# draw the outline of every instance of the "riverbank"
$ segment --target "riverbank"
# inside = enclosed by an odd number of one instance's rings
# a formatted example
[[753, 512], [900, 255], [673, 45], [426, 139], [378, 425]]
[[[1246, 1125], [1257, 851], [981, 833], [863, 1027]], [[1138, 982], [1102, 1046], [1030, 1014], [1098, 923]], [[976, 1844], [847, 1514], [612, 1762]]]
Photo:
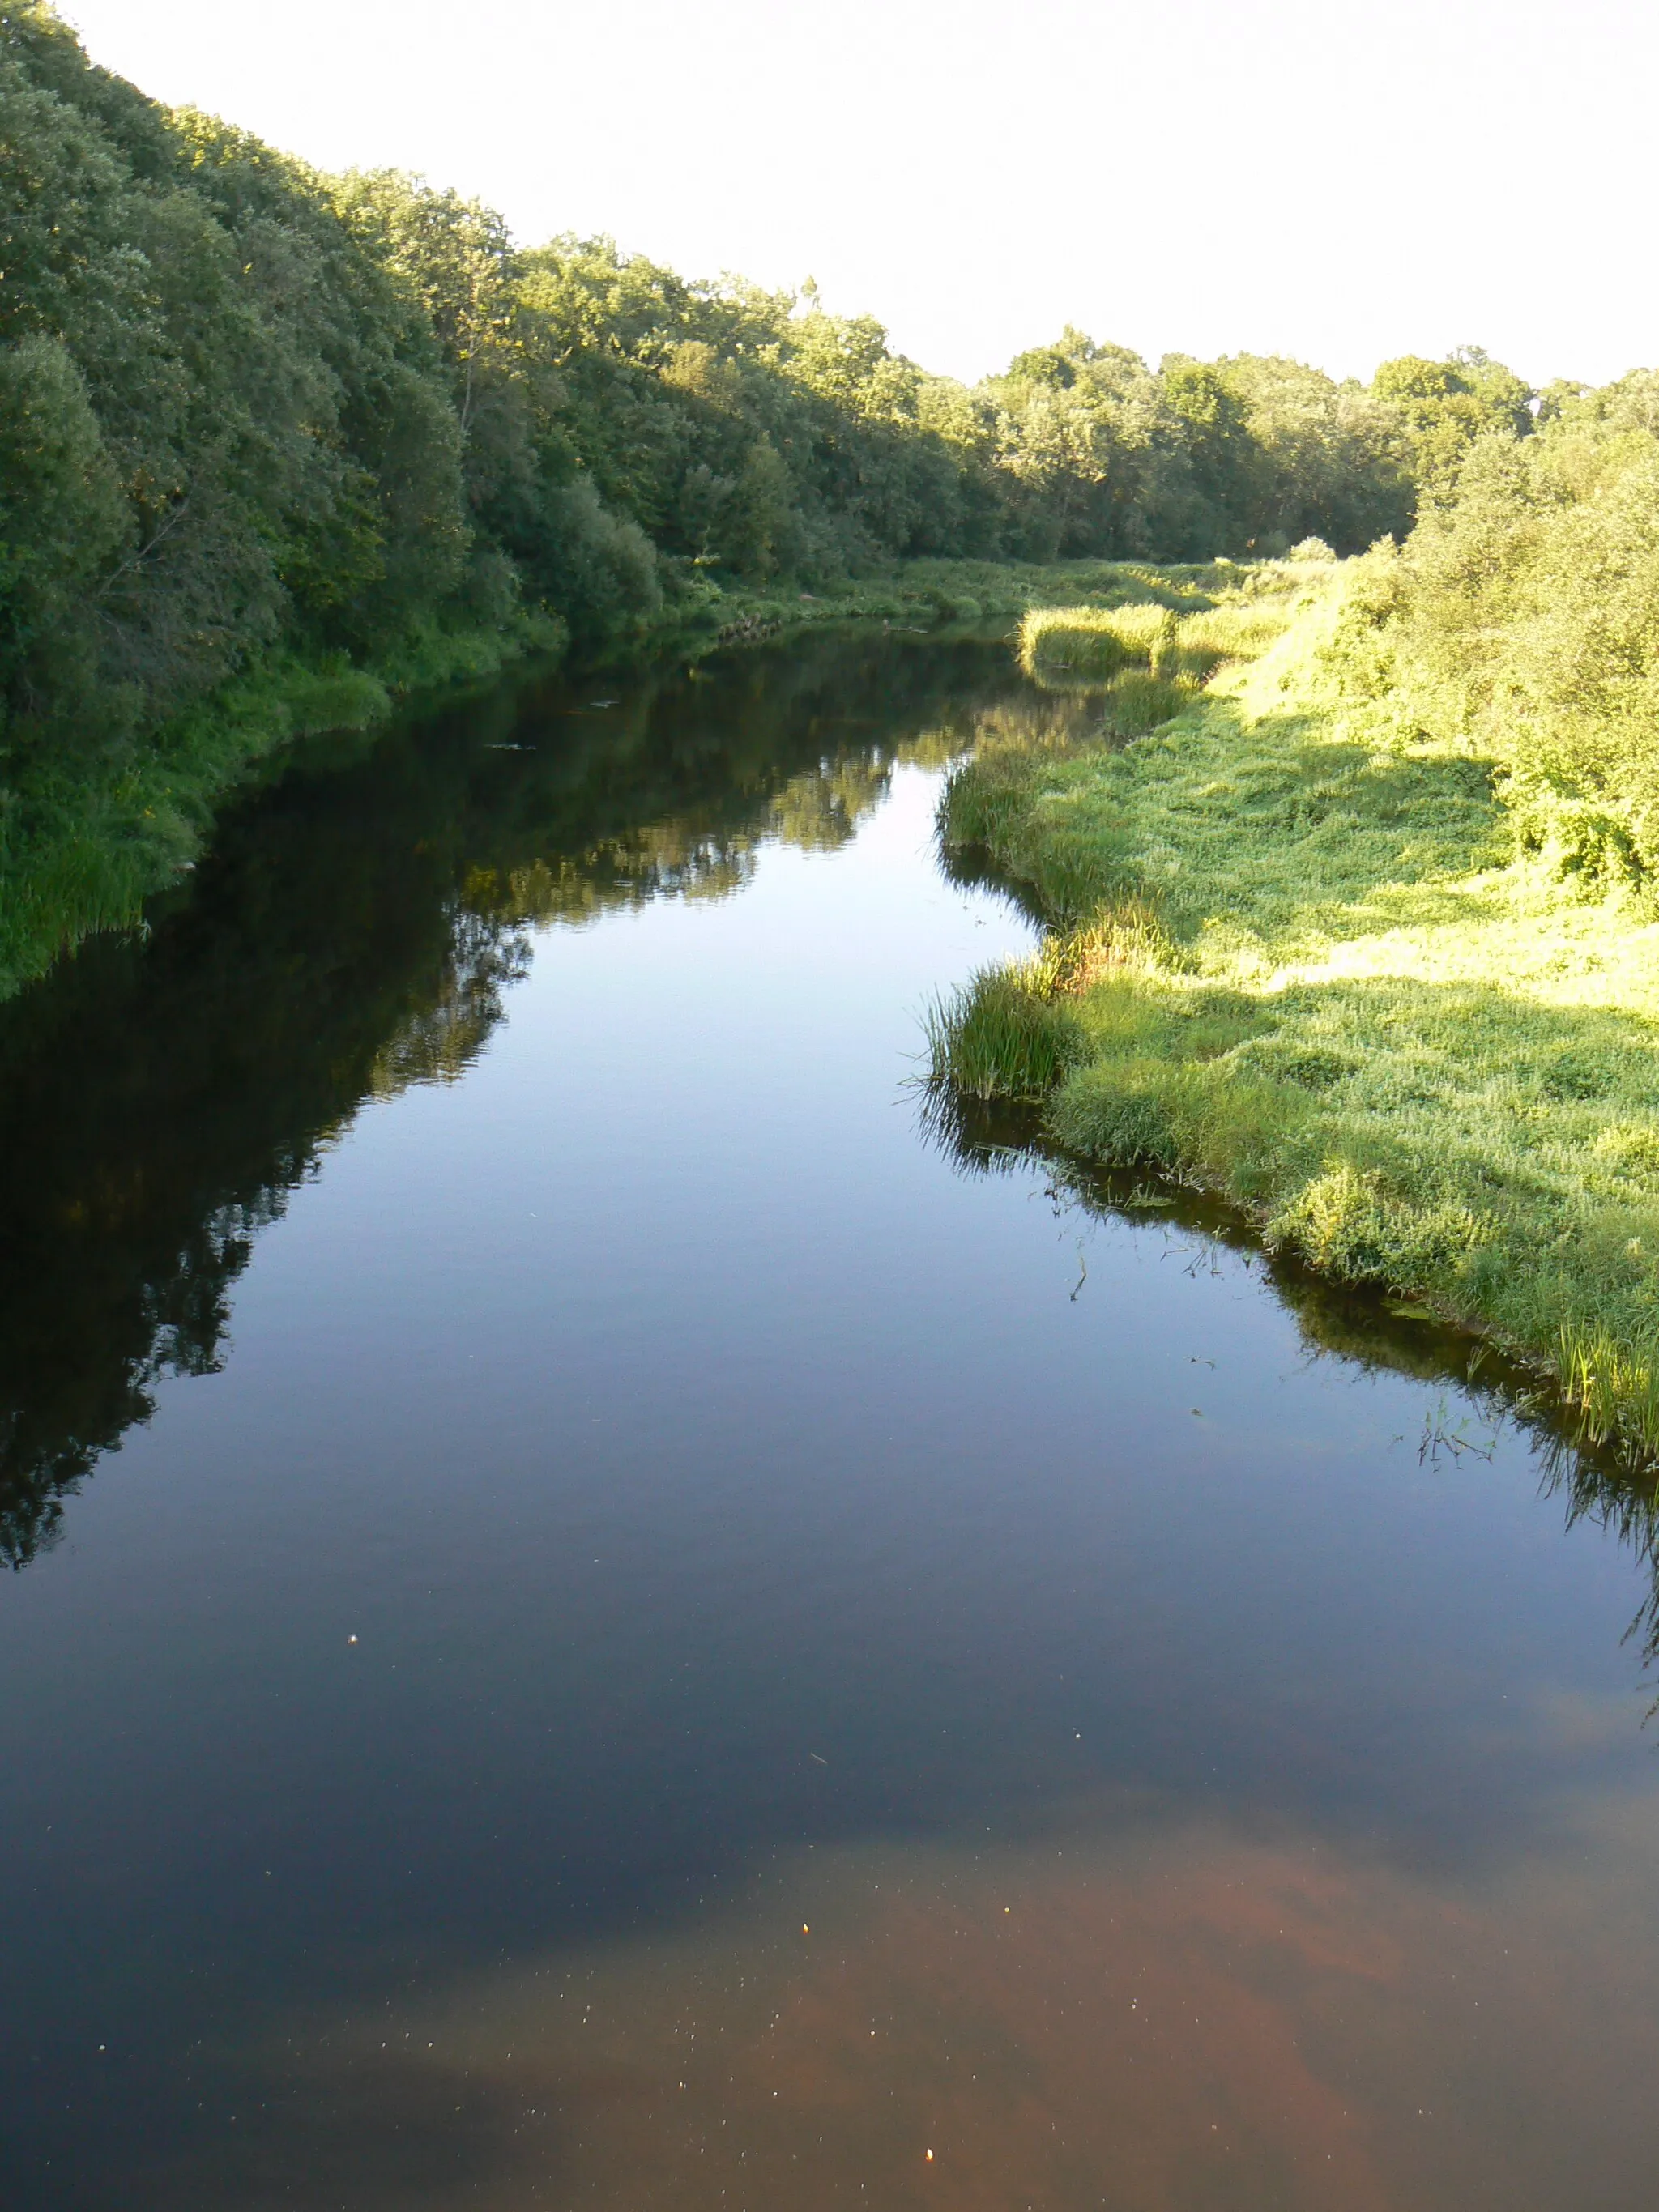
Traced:
[[[363, 666], [276, 658], [255, 666], [163, 727], [116, 747], [38, 761], [10, 787], [0, 781], [0, 1003], [96, 932], [136, 926], [145, 902], [195, 863], [222, 805], [300, 738], [355, 735], [528, 659], [555, 668], [568, 643], [564, 626], [551, 617], [523, 617], [507, 627], [427, 629], [396, 653]], [[885, 621], [908, 629], [1021, 616], [1030, 607], [1060, 604], [1115, 605], [1156, 592], [1174, 603], [1218, 574], [1212, 568], [1151, 568], [1142, 564], [1085, 562], [1047, 565], [918, 560], [818, 593], [726, 589], [709, 581], [665, 604], [657, 622], [612, 642], [608, 661], [679, 655], [692, 662], [723, 647], [763, 640], [806, 624], [845, 620]]]
[[1490, 761], [1443, 745], [1378, 746], [1346, 720], [1321, 656], [1345, 583], [1307, 586], [1285, 634], [1251, 664], [1233, 663], [1154, 732], [1065, 758], [991, 751], [958, 772], [943, 805], [945, 842], [967, 864], [976, 855], [1026, 893], [1052, 932], [1036, 961], [984, 975], [934, 1019], [934, 1074], [983, 1095], [1042, 1096], [1053, 1136], [1091, 1158], [1185, 1179], [1216, 1192], [1254, 1218], [1267, 1241], [1339, 1279], [1374, 1282], [1487, 1332], [1551, 1374], [1579, 1411], [1585, 1434], [1645, 1463], [1659, 1456], [1659, 920], [1634, 889], [1589, 893], [1549, 847], [1528, 850], [1498, 794]]

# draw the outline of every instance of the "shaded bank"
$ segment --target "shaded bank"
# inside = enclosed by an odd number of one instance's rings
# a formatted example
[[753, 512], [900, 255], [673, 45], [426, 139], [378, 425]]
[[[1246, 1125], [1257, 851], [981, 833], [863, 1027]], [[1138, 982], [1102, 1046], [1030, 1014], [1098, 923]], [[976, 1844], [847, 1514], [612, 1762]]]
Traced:
[[[1162, 1227], [1182, 1264], [1210, 1269], [1223, 1252], [1243, 1255], [1292, 1316], [1311, 1356], [1340, 1359], [1360, 1372], [1403, 1374], [1440, 1388], [1443, 1395], [1413, 1441], [1421, 1461], [1450, 1468], [1489, 1450], [1492, 1437], [1511, 1425], [1528, 1436], [1535, 1454], [1543, 1492], [1560, 1500], [1568, 1526], [1584, 1520], [1609, 1530], [1638, 1558], [1650, 1583], [1630, 1632], [1647, 1664], [1659, 1661], [1659, 1484], [1612, 1439], [1587, 1433], [1582, 1411], [1571, 1398], [1493, 1340], [1376, 1284], [1322, 1272], [1294, 1246], [1263, 1244], [1259, 1219], [1216, 1191], [1147, 1165], [1116, 1167], [1057, 1142], [1038, 1103], [981, 1097], [934, 1081], [921, 1092], [921, 1133], [969, 1176], [1042, 1173], [1058, 1217], [1073, 1214], [1084, 1223], [1116, 1219]], [[1453, 1401], [1476, 1408], [1478, 1420], [1449, 1409]]]

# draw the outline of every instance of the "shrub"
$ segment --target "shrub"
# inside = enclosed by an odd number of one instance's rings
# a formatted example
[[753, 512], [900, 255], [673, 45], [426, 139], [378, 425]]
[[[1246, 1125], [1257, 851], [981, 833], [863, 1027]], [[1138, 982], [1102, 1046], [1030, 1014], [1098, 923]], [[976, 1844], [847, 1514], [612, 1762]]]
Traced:
[[1653, 379], [1640, 375], [1604, 392], [1569, 399], [1534, 436], [1489, 433], [1475, 441], [1445, 495], [1427, 511], [1403, 554], [1371, 562], [1370, 588], [1355, 593], [1326, 654], [1328, 669], [1350, 702], [1376, 702], [1401, 734], [1474, 750], [1501, 769], [1517, 842], [1559, 875], [1595, 890], [1659, 871], [1659, 434], [1653, 427]]

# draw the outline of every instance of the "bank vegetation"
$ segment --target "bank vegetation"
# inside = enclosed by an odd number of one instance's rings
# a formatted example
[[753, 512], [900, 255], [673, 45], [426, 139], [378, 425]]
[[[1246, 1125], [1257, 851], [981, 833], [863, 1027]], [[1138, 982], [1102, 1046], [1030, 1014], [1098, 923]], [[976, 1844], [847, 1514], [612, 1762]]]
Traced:
[[1280, 358], [1145, 361], [1071, 330], [970, 390], [896, 355], [873, 319], [828, 313], [809, 282], [791, 293], [688, 279], [599, 238], [522, 246], [494, 210], [453, 191], [392, 172], [325, 177], [211, 116], [166, 109], [92, 62], [46, 0], [0, 2], [0, 993], [99, 922], [118, 921], [195, 851], [218, 795], [256, 759], [297, 732], [363, 726], [411, 689], [489, 672], [522, 651], [613, 653], [653, 637], [751, 635], [844, 603], [926, 618], [1018, 599], [1007, 564], [1199, 562], [1279, 553], [1312, 534], [1346, 554], [1408, 528], [1419, 499], [1484, 427], [1528, 420], [1526, 387], [1483, 356], [1388, 363], [1366, 388]]
[[[1659, 1451], [1659, 375], [1639, 372], [1604, 390], [1552, 392], [1524, 429], [1484, 431], [1433, 490], [1411, 536], [1346, 560], [1264, 566], [1206, 609], [1050, 610], [1027, 620], [1022, 649], [1041, 680], [1086, 667], [1104, 688], [1097, 741], [1066, 754], [989, 749], [954, 778], [943, 811], [948, 845], [1020, 886], [1050, 927], [1033, 960], [983, 975], [933, 1019], [934, 1074], [975, 1093], [1040, 1099], [1053, 1136], [1078, 1152], [1217, 1190], [1255, 1217], [1269, 1242], [1337, 1278], [1371, 1283], [1483, 1330], [1531, 1358], [1576, 1405], [1585, 1437], [1651, 1465]], [[1130, 671], [1168, 687], [1169, 715], [1148, 732], [1121, 735], [1111, 693]], [[1221, 656], [1206, 673], [1182, 656], [1202, 640]]]

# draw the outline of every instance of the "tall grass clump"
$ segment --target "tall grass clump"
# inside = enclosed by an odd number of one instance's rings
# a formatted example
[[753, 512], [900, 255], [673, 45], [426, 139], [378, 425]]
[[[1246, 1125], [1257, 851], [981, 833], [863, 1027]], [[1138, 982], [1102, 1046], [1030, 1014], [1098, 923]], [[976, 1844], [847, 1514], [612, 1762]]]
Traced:
[[1570, 1322], [1563, 1324], [1559, 1337], [1559, 1367], [1564, 1395], [1577, 1415], [1583, 1441], [1592, 1445], [1621, 1444], [1645, 1462], [1659, 1462], [1659, 1335], [1636, 1341], [1621, 1339], [1604, 1326]]
[[[1024, 616], [1018, 635], [1018, 658], [1024, 672], [1047, 685], [1064, 687], [1108, 685], [1139, 668], [1170, 684], [1200, 684], [1224, 662], [1255, 659], [1286, 630], [1298, 604], [1278, 568], [1272, 572], [1280, 588], [1274, 597], [1232, 595], [1184, 612], [1155, 600], [1109, 608], [1086, 606], [1031, 608]], [[1260, 589], [1259, 572], [1238, 572], [1242, 580], [1247, 574]]]
[[1100, 709], [1102, 733], [1124, 738], [1135, 738], [1149, 733], [1181, 713], [1197, 696], [1200, 686], [1188, 677], [1167, 676], [1159, 671], [1129, 668], [1121, 671], [1096, 695]]
[[1137, 662], [1146, 662], [1165, 622], [1174, 620], [1162, 606], [1148, 605], [1113, 609], [1042, 607], [1028, 611], [1020, 626], [1018, 648], [1021, 665], [1029, 675], [1066, 674], [1106, 679]]
[[1048, 999], [1026, 975], [1012, 967], [982, 970], [966, 987], [928, 1010], [925, 1018], [931, 1080], [980, 1100], [1042, 1101], [1081, 1056], [1082, 1034], [1070, 1013]]

